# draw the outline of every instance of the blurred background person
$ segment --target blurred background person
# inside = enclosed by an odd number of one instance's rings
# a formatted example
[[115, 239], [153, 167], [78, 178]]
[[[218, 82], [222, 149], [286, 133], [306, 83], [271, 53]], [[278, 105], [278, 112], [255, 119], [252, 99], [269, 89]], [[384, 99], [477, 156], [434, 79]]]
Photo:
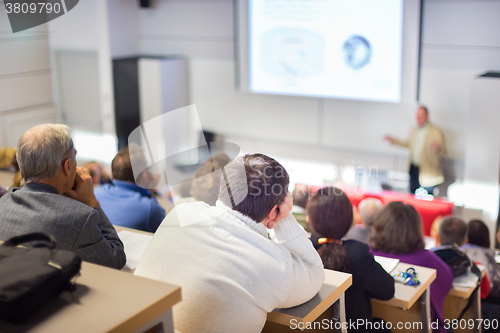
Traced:
[[95, 161], [87, 162], [84, 166], [89, 172], [92, 178], [94, 186], [99, 186], [103, 184], [110, 183], [111, 179], [106, 171], [102, 166], [102, 165]]
[[[166, 215], [165, 211], [157, 201], [154, 194], [149, 188], [154, 189], [159, 178], [151, 173], [146, 166], [146, 162], [142, 150], [134, 143], [120, 150], [114, 158], [111, 164], [113, 179], [111, 183], [102, 185], [95, 190], [96, 197], [112, 224], [135, 229], [151, 232], [155, 232], [158, 227]], [[139, 170], [143, 170], [136, 179], [133, 170], [136, 166]]]
[[373, 234], [368, 241], [374, 255], [398, 259], [404, 263], [432, 268], [437, 270], [437, 278], [432, 282], [430, 291], [431, 319], [434, 323], [438, 319], [438, 333], [447, 333], [443, 316], [443, 306], [445, 298], [451, 288], [453, 280], [453, 274], [451, 268], [444, 262], [433, 252], [425, 249], [425, 245], [423, 237], [421, 218], [413, 206], [396, 201], [387, 204], [380, 212], [374, 220]]
[[[334, 187], [326, 187], [319, 190], [311, 196], [307, 206], [307, 219], [312, 228], [315, 240], [313, 244], [317, 242], [318, 252], [326, 269], [336, 270], [352, 274], [353, 279], [352, 286], [345, 293], [345, 304], [346, 320], [354, 322], [358, 320], [372, 321], [371, 297], [383, 300], [390, 300], [394, 294], [394, 279], [374, 259], [367, 244], [354, 240], [343, 240], [344, 236], [351, 227], [353, 219], [353, 208], [351, 202], [342, 190]], [[368, 327], [358, 328], [358, 330], [349, 329], [350, 332], [371, 332]]]
[[221, 153], [209, 157], [205, 162], [201, 164], [195, 174], [195, 178], [192, 182], [191, 195], [195, 200], [205, 202], [214, 207], [219, 194], [220, 186], [220, 173], [214, 171], [219, 170], [226, 166], [231, 160], [225, 153]]
[[361, 242], [368, 243], [368, 238], [372, 233], [371, 229], [375, 218], [378, 213], [379, 213], [383, 206], [382, 202], [378, 199], [374, 198], [366, 198], [359, 203], [358, 208], [362, 223], [354, 225], [349, 231], [345, 237], [347, 239], [353, 239]]
[[444, 182], [444, 176], [440, 164], [440, 160], [446, 153], [445, 139], [442, 130], [430, 123], [428, 110], [425, 106], [421, 106], [417, 109], [416, 116], [417, 126], [411, 129], [409, 138], [405, 141], [398, 140], [387, 134], [384, 139], [393, 144], [410, 149], [410, 164], [409, 168], [410, 184], [410, 193], [414, 193], [420, 187], [424, 187], [432, 195], [435, 187]]
[[479, 220], [472, 220], [468, 222], [467, 243], [462, 247], [468, 254], [471, 259], [486, 267], [486, 269], [490, 282], [490, 293], [488, 299], [489, 300], [494, 303], [500, 304], [500, 266], [495, 260], [495, 252], [490, 247], [490, 240], [489, 229], [483, 221]]
[[300, 184], [295, 187], [292, 193], [293, 199], [292, 213], [301, 226], [308, 231], [310, 231], [306, 222], [306, 206], [309, 199], [311, 195], [311, 192], [309, 186]]

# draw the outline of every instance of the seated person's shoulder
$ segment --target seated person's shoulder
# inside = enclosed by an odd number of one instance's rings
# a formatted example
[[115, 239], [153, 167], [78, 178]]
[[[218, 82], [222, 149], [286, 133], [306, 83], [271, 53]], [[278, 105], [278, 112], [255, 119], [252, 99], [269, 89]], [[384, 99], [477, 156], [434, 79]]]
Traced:
[[369, 246], [365, 243], [353, 239], [349, 239], [347, 240], [343, 240], [343, 245], [344, 249], [351, 257], [360, 258], [366, 257], [368, 255], [372, 256], [369, 250]]

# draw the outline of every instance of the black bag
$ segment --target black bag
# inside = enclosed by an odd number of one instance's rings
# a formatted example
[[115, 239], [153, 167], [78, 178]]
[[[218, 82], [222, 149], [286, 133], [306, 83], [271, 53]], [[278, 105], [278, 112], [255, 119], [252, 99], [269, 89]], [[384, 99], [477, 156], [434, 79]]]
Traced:
[[453, 272], [454, 277], [456, 277], [465, 274], [470, 269], [472, 273], [478, 277], [478, 282], [474, 290], [470, 296], [468, 302], [465, 307], [461, 312], [457, 319], [460, 320], [468, 309], [469, 309], [472, 303], [475, 298], [481, 283], [482, 275], [479, 269], [463, 250], [455, 244], [451, 244], [447, 245], [443, 245], [438, 247], [433, 250], [442, 260], [450, 266]]
[[459, 247], [455, 244], [451, 244], [449, 245], [444, 245], [440, 246], [433, 250], [445, 263], [449, 265], [453, 272], [454, 277], [460, 276], [467, 273], [473, 267], [473, 263], [465, 252]]
[[[64, 290], [73, 291], [76, 285], [70, 281], [80, 272], [81, 264], [81, 257], [73, 252], [62, 250], [54, 250], [57, 240], [50, 234], [37, 232], [10, 238], [0, 246], [0, 319], [17, 324], [23, 323], [43, 305], [60, 294]], [[30, 242], [38, 242], [31, 248], [23, 248], [15, 246]], [[48, 245], [40, 242], [41, 241], [48, 242]]]

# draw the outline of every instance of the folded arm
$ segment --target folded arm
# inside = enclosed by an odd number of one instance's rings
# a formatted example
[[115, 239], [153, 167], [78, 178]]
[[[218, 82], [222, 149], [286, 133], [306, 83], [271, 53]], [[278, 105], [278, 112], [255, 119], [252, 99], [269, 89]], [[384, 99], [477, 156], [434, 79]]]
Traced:
[[89, 214], [86, 221], [83, 226], [73, 249], [77, 253], [81, 256], [83, 260], [113, 268], [120, 269], [126, 264], [126, 258], [123, 245], [114, 228], [105, 214], [99, 206]]
[[274, 229], [276, 234], [277, 243], [283, 246], [289, 251], [291, 258], [293, 275], [288, 297], [282, 307], [292, 307], [303, 303], [309, 300], [317, 294], [323, 283], [324, 277], [323, 265], [321, 259], [308, 238], [306, 233], [295, 219], [291, 212], [288, 216], [275, 225]]

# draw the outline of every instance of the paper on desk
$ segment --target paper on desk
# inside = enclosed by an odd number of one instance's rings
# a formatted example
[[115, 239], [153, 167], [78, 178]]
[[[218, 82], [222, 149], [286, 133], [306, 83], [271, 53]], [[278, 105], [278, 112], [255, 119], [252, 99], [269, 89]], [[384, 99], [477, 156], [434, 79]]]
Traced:
[[127, 259], [126, 263], [124, 268], [132, 270], [136, 268], [147, 247], [153, 236], [151, 235], [133, 232], [126, 230], [122, 230], [118, 232], [118, 234], [124, 245], [124, 248]]
[[464, 287], [468, 288], [476, 286], [478, 281], [478, 277], [473, 273], [469, 270], [467, 273], [460, 276], [454, 278], [452, 286], [455, 287]]
[[388, 273], [390, 273], [395, 269], [399, 262], [399, 259], [390, 258], [378, 256], [374, 256], [375, 261], [381, 265], [384, 270]]

